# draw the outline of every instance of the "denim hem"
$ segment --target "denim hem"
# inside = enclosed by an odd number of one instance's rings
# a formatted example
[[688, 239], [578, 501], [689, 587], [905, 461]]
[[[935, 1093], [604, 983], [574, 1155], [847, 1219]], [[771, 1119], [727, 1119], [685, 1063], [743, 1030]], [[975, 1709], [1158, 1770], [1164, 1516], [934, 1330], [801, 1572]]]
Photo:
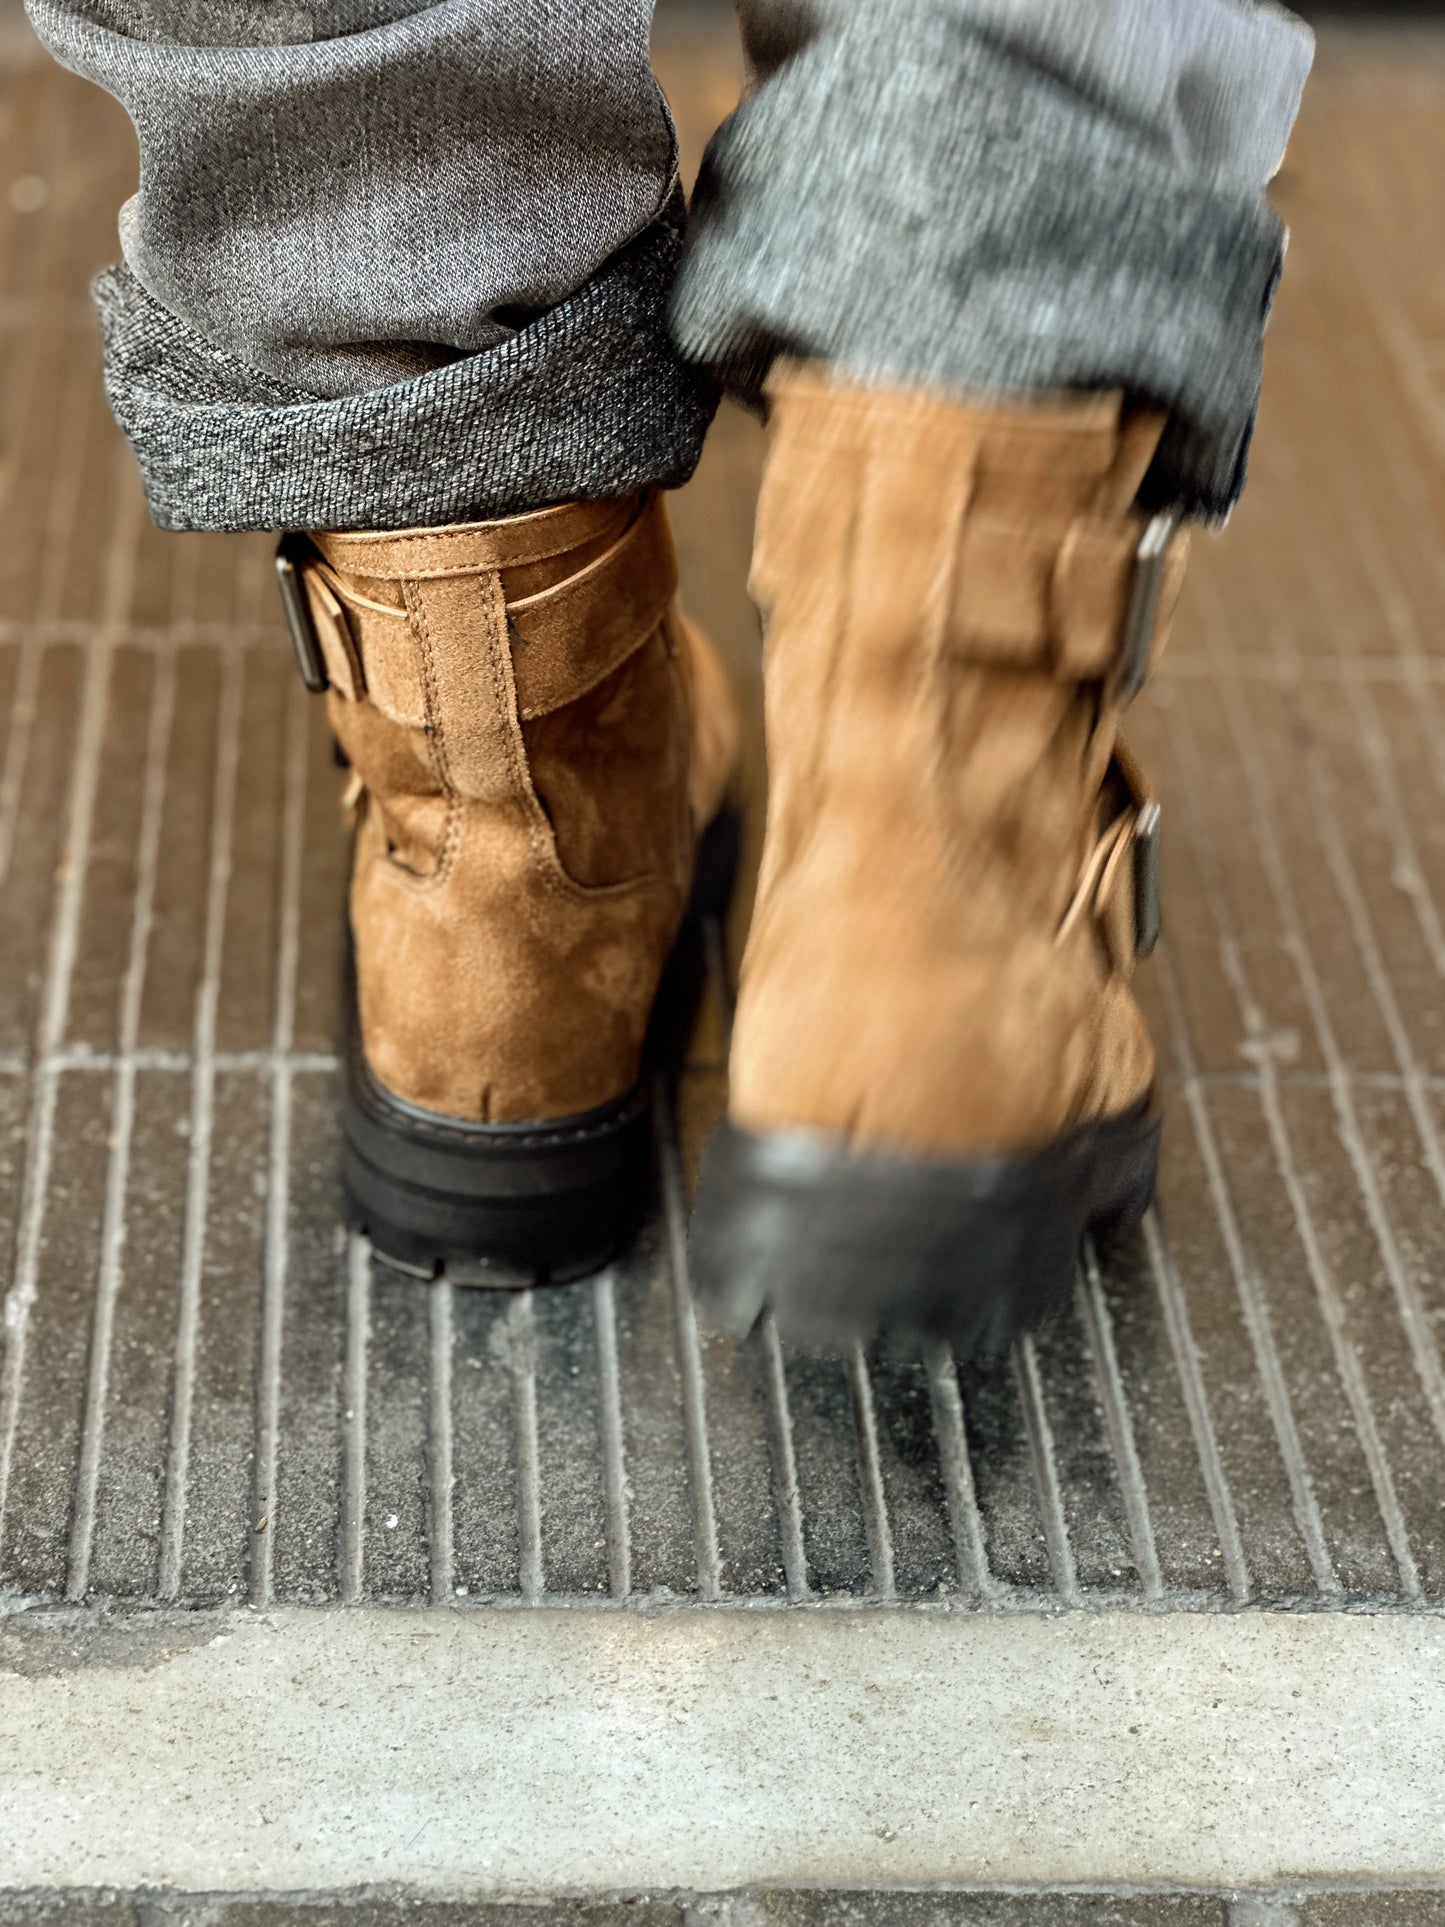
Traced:
[[[1226, 516], [1238, 495], [1259, 395], [1264, 327], [1279, 273], [1285, 231], [1258, 188], [1201, 165], [1137, 117], [1110, 112], [936, 0], [898, 0], [898, 10], [844, 9], [772, 70], [712, 139], [702, 168], [672, 318], [682, 352], [719, 369], [729, 389], [748, 394], [777, 350], [829, 361], [854, 376], [984, 394], [1065, 388], [1122, 389], [1170, 414], [1147, 492], [1207, 521]], [[1266, 72], [1260, 85], [1275, 98], [1280, 75]], [[1297, 36], [1290, 29], [1283, 50], [1296, 60]]]
[[649, 485], [679, 487], [695, 469], [717, 394], [706, 372], [682, 362], [668, 334], [667, 306], [681, 245], [675, 224], [661, 221], [617, 254], [591, 282], [494, 349], [457, 360], [409, 381], [333, 400], [319, 399], [255, 370], [209, 343], [152, 297], [124, 265], [107, 271], [94, 286], [104, 337], [107, 392], [118, 422], [135, 450], [154, 521], [172, 530], [387, 529], [440, 525], [525, 512], [560, 501], [619, 497]]

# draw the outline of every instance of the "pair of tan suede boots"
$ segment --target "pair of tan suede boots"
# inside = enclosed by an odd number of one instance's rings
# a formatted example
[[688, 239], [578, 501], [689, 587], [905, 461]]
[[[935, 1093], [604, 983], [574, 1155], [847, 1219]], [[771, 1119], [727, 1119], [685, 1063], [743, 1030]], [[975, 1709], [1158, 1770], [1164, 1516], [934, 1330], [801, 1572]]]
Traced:
[[[730, 1112], [705, 1151], [690, 1241], [703, 1304], [738, 1330], [770, 1306], [787, 1334], [825, 1347], [887, 1332], [993, 1350], [1066, 1291], [1086, 1232], [1137, 1219], [1150, 1201], [1158, 1149], [1151, 1047], [1129, 985], [1135, 959], [1154, 937], [1156, 809], [1118, 739], [1118, 719], [1159, 652], [1184, 562], [1170, 522], [1134, 508], [1162, 423], [1110, 396], [1038, 398], [1013, 407], [859, 384], [813, 364], [776, 370], [752, 588], [764, 613], [769, 805], [762, 869], [731, 1044]], [[348, 1210], [384, 1259], [422, 1276], [513, 1286], [585, 1276], [624, 1248], [645, 1210], [651, 1162], [645, 1068], [655, 1001], [710, 831], [726, 813], [739, 744], [735, 703], [716, 656], [676, 608], [676, 566], [661, 498], [651, 495], [439, 530], [288, 537], [279, 563], [298, 648], [351, 768], [356, 834], [349, 923], [350, 1030], [345, 1121]]]

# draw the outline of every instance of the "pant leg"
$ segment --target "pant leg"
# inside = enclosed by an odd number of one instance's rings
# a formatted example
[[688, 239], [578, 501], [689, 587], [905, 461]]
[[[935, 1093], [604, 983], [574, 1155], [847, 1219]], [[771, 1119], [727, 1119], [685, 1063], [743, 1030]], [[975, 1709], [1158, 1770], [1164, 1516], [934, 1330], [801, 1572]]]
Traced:
[[1225, 514], [1239, 493], [1259, 389], [1263, 326], [1281, 265], [1284, 233], [1262, 192], [1287, 141], [1313, 51], [1310, 32], [1283, 10], [1242, 0], [740, 0], [754, 85], [708, 149], [673, 314], [683, 350], [720, 367], [735, 390], [752, 393], [778, 350], [827, 358], [860, 375], [980, 390], [1120, 387], [1169, 407], [1171, 420], [1148, 490], [1203, 517]]
[[28, 0], [33, 24], [62, 61], [114, 93], [130, 113], [141, 143], [141, 189], [121, 215], [123, 263], [98, 281], [110, 401], [138, 456], [155, 519], [171, 528], [420, 526], [516, 512], [561, 499], [611, 496], [684, 479], [696, 461], [714, 399], [708, 378], [683, 364], [669, 339], [666, 313], [683, 227], [672, 125], [649, 66], [650, 0]]

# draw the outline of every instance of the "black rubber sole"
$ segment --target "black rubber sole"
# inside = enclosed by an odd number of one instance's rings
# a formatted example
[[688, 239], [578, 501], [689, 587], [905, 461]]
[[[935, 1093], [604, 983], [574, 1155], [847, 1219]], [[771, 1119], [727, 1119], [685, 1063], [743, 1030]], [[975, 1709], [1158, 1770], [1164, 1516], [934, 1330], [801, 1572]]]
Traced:
[[784, 1338], [806, 1350], [829, 1352], [880, 1337], [908, 1346], [946, 1339], [968, 1358], [997, 1358], [1019, 1335], [1045, 1321], [1070, 1294], [1084, 1237], [1133, 1229], [1155, 1195], [1160, 1125], [1159, 1113], [1147, 1104], [1121, 1117], [1079, 1127], [1032, 1155], [956, 1164], [861, 1154], [810, 1134], [757, 1136], [724, 1124], [713, 1133], [704, 1154], [689, 1241], [693, 1279], [705, 1319], [740, 1336], [769, 1308]]
[[444, 1276], [457, 1284], [513, 1289], [582, 1278], [606, 1265], [632, 1242], [645, 1211], [650, 1180], [651, 1140], [647, 1103], [640, 1088], [602, 1109], [544, 1125], [463, 1125], [406, 1107], [371, 1079], [358, 1045], [350, 1050], [343, 1112], [345, 1193], [348, 1223], [368, 1236], [379, 1259], [422, 1280]]
[[[344, 1191], [347, 1222], [368, 1237], [377, 1256], [393, 1268], [423, 1280], [444, 1277], [460, 1285], [512, 1289], [575, 1281], [601, 1269], [628, 1249], [642, 1223], [652, 1191], [654, 1158], [646, 1079], [613, 1102], [590, 1112], [540, 1123], [492, 1125], [459, 1121], [406, 1104], [377, 1082], [366, 1063], [355, 1006], [354, 969], [348, 941], [344, 970], [345, 1078], [342, 1110]], [[700, 848], [692, 902], [662, 986], [646, 1057], [649, 1069], [668, 1063], [687, 1033], [702, 952], [699, 921], [726, 908], [735, 874], [740, 835], [737, 819], [727, 814], [716, 821]]]

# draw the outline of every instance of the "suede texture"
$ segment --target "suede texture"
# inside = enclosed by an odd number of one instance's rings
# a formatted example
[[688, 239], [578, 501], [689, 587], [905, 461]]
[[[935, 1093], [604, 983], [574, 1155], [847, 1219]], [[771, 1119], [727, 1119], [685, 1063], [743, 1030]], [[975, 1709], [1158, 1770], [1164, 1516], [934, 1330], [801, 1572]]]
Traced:
[[[302, 578], [330, 677], [329, 717], [360, 785], [350, 903], [363, 1048], [374, 1077], [392, 1094], [435, 1115], [486, 1123], [558, 1120], [615, 1100], [634, 1085], [656, 990], [689, 888], [696, 835], [718, 806], [735, 758], [737, 723], [730, 690], [702, 640], [675, 611], [676, 565], [660, 496], [572, 506], [497, 523], [387, 535], [321, 534]], [[710, 713], [700, 718], [694, 690], [705, 685]]]
[[[1163, 426], [1160, 416], [1126, 412], [1117, 396], [1046, 397], [1008, 408], [916, 391], [860, 387], [819, 368], [788, 365], [771, 382], [771, 442], [759, 512], [752, 590], [767, 618], [765, 688], [770, 794], [763, 862], [731, 1053], [731, 1117], [752, 1132], [813, 1131], [871, 1150], [953, 1159], [1033, 1150], [1081, 1121], [1122, 1113], [1150, 1090], [1154, 1055], [1131, 991], [1135, 792], [1114, 793], [1118, 703], [1113, 681], [1143, 521], [1130, 507]], [[1161, 648], [1184, 564], [1179, 543], [1170, 557], [1152, 647]]]

